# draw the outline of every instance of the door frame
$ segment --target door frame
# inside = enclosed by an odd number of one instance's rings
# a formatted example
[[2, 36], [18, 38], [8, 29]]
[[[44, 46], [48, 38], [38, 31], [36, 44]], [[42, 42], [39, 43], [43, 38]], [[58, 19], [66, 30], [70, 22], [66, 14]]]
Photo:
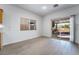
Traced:
[[[69, 18], [71, 24], [70, 29], [70, 36], [71, 34], [70, 40], [71, 42], [75, 42], [75, 37], [74, 28], [75, 22], [74, 21], [75, 17], [74, 16], [76, 15], [70, 15], [72, 16], [62, 18], [56, 19], [53, 20], [57, 20], [68, 18]], [[52, 36], [52, 21], [53, 21], [51, 18], [51, 38]]]

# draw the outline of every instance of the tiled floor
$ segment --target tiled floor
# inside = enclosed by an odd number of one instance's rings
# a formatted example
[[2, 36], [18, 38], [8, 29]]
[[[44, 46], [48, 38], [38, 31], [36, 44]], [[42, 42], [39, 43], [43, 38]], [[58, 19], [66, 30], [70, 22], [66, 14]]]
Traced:
[[5, 46], [4, 47], [0, 52], [1, 55], [74, 55], [72, 54], [76, 55], [74, 54], [78, 55], [79, 53], [79, 46], [73, 43], [67, 41], [54, 39], [53, 38], [39, 37], [41, 38], [32, 39], [17, 43]]

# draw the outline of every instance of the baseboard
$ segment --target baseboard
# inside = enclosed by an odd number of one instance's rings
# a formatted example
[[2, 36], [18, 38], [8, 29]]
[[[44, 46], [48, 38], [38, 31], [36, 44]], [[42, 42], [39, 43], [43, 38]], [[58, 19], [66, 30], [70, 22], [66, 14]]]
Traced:
[[3, 47], [9, 45], [17, 43], [28, 40], [34, 39], [42, 37], [43, 36], [39, 36], [29, 39], [20, 40], [15, 42], [7, 43], [9, 44], [4, 44]]

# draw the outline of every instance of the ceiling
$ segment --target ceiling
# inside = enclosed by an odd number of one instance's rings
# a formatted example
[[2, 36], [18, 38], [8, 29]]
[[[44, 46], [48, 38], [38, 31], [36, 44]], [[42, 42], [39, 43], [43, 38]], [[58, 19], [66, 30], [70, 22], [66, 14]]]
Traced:
[[67, 8], [69, 8], [77, 5], [73, 4], [58, 4], [58, 7], [52, 7], [56, 4], [18, 4], [15, 6], [17, 6], [24, 9], [34, 13], [41, 16], [45, 16], [46, 15], [57, 11], [60, 10]]

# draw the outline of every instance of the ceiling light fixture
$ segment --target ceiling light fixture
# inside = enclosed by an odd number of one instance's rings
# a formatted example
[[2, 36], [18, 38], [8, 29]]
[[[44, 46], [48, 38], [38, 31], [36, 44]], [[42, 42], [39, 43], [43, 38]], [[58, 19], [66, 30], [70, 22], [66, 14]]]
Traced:
[[54, 4], [53, 7], [58, 7], [59, 5], [58, 4]]
[[45, 10], [47, 9], [47, 6], [42, 6], [42, 9]]

